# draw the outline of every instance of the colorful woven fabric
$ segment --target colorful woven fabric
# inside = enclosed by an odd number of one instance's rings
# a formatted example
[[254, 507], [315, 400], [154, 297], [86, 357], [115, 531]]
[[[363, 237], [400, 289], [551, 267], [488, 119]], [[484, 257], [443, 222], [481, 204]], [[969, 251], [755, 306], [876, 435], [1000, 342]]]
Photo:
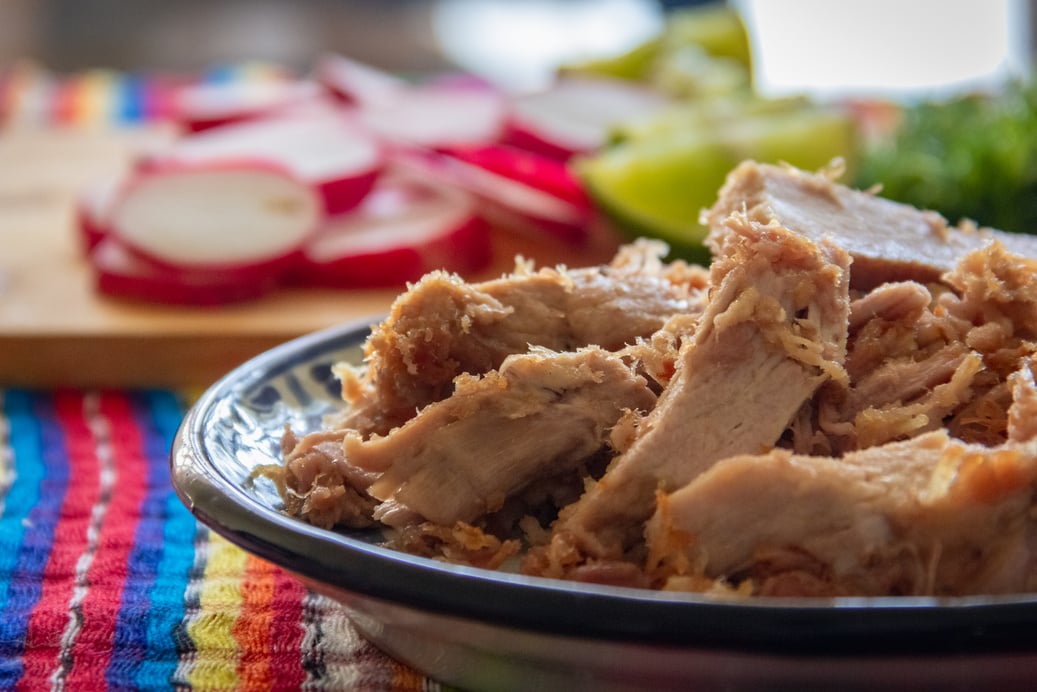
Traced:
[[164, 73], [138, 73], [96, 69], [68, 74], [56, 74], [33, 63], [23, 62], [0, 70], [0, 125], [24, 125], [54, 127], [101, 127], [118, 128], [174, 119], [176, 115], [176, 93], [182, 86], [194, 84], [212, 84], [227, 85], [265, 83], [293, 77], [285, 69], [266, 63], [247, 63], [217, 66], [197, 75], [183, 75]]
[[32, 391], [0, 389], [0, 689], [137, 690], [436, 690], [440, 686], [385, 656], [360, 637], [337, 602], [311, 592], [286, 572], [237, 548], [196, 521], [174, 494], [168, 472], [168, 449], [185, 409], [183, 399], [169, 391]]

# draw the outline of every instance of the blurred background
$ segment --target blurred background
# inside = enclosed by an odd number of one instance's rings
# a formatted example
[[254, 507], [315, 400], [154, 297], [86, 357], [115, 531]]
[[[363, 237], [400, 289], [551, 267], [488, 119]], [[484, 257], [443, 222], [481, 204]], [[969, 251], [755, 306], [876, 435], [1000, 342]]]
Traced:
[[[382, 197], [368, 194], [393, 166], [436, 163], [428, 180], [458, 189], [492, 224], [489, 245], [452, 250], [450, 259], [469, 262], [490, 276], [520, 253], [543, 264], [593, 264], [611, 257], [617, 242], [639, 237], [660, 238], [675, 257], [708, 262], [699, 212], [713, 203], [726, 175], [745, 158], [813, 170], [831, 166], [846, 184], [910, 204], [1010, 231], [1037, 233], [1037, 86], [1032, 75], [1037, 0], [731, 0], [724, 2], [653, 0], [0, 0], [0, 266], [0, 334], [69, 331], [65, 313], [76, 315], [85, 334], [123, 329], [111, 301], [89, 289], [114, 272], [91, 243], [120, 247], [107, 225], [115, 194], [164, 153], [172, 161], [198, 143], [194, 133], [228, 124], [219, 156], [254, 157], [310, 173], [330, 154], [364, 214]], [[211, 322], [213, 330], [231, 335], [265, 334], [276, 341], [344, 319], [343, 309], [360, 311], [367, 295], [381, 312], [405, 279], [385, 270], [377, 278], [386, 293], [356, 293], [352, 299], [277, 291], [240, 323]], [[261, 129], [287, 112], [306, 124], [336, 119], [335, 133], [308, 147]], [[145, 267], [116, 267], [136, 285], [184, 288], [185, 276], [145, 263]], [[392, 143], [389, 156], [373, 158], [368, 177], [347, 166], [357, 147], [357, 121], [365, 142]], [[331, 235], [339, 221], [370, 229], [361, 213], [336, 206], [317, 236]], [[218, 272], [208, 278], [235, 296], [241, 287]], [[346, 238], [340, 251], [347, 258], [364, 250]], [[23, 364], [37, 362], [35, 346], [28, 340]], [[424, 240], [391, 236], [406, 250]], [[338, 272], [334, 280], [355, 288], [350, 272]], [[35, 315], [62, 314], [42, 328]], [[136, 289], [144, 301], [158, 301], [153, 290]], [[141, 319], [140, 330], [153, 336], [156, 325]], [[427, 156], [431, 147], [452, 152], [445, 158]], [[184, 320], [196, 334], [199, 313]]]
[[[837, 154], [848, 164], [846, 180], [864, 189], [880, 181], [889, 197], [1013, 230], [1037, 228], [1037, 87], [1031, 86], [1037, 0], [503, 0], [1, 0], [0, 5], [0, 128], [119, 125], [184, 119], [182, 85], [197, 82], [212, 88], [202, 99], [263, 98], [286, 81], [319, 80], [322, 57], [341, 57], [414, 82], [449, 71], [491, 84], [512, 99], [551, 90], [560, 74], [608, 77], [643, 87], [676, 106], [656, 119], [590, 103], [585, 95], [563, 107], [563, 118], [604, 122], [612, 140], [627, 139], [627, 147], [598, 146], [599, 174], [610, 176], [605, 193], [583, 166], [581, 183], [614, 205], [618, 191], [635, 197], [624, 224], [653, 233], [678, 218], [696, 219], [699, 200], [686, 196], [685, 189], [713, 191], [733, 158], [760, 157], [814, 169]], [[672, 146], [691, 137], [699, 149], [724, 142], [725, 158]], [[662, 162], [652, 148], [670, 152]], [[717, 168], [706, 177], [704, 161]], [[648, 184], [646, 170], [660, 177]]]
[[526, 74], [510, 73], [505, 78], [521, 78], [563, 54], [610, 51], [639, 41], [659, 29], [661, 4], [644, 0], [466, 0], [300, 0], [293, 2], [270, 0], [181, 0], [173, 3], [162, 0], [4, 0], [0, 5], [0, 63], [30, 57], [58, 71], [84, 68], [195, 70], [243, 60], [265, 60], [304, 70], [322, 51], [333, 50], [386, 69], [403, 72], [443, 70], [468, 60], [485, 61], [485, 69], [497, 69], [501, 62], [523, 61]]
[[[647, 0], [242, 0], [132, 0], [3, 0], [0, 4], [0, 67], [27, 58], [58, 72], [93, 68], [195, 71], [246, 60], [268, 61], [305, 71], [322, 51], [336, 51], [386, 69], [407, 73], [462, 68], [514, 88], [532, 88], [544, 83], [555, 66], [567, 60], [617, 53], [658, 32], [666, 9], [703, 3]], [[753, 36], [759, 87], [776, 92], [886, 91], [913, 93], [935, 86], [971, 84], [1028, 71], [1032, 58], [1033, 0], [871, 0], [865, 3], [845, 0], [737, 0]]]

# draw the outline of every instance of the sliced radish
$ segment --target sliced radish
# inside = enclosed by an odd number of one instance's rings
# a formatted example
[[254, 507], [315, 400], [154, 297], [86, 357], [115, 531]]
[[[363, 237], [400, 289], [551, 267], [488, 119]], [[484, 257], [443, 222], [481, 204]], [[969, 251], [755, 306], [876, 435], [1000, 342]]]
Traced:
[[159, 266], [175, 271], [193, 270], [219, 272], [242, 279], [271, 276], [288, 268], [298, 257], [300, 249], [322, 220], [321, 201], [312, 188], [285, 171], [269, 164], [243, 161], [235, 163], [170, 165], [157, 167], [132, 179], [112, 209], [110, 220], [110, 232], [131, 250]]
[[351, 104], [365, 106], [386, 102], [408, 88], [408, 83], [402, 79], [372, 66], [353, 60], [336, 53], [327, 53], [318, 58], [314, 70], [314, 78], [332, 93], [345, 102]]
[[89, 253], [89, 260], [94, 272], [96, 288], [100, 293], [115, 297], [156, 303], [197, 306], [221, 305], [259, 298], [276, 288], [279, 280], [274, 275], [246, 280], [223, 272], [191, 270], [171, 270], [148, 262], [129, 250], [113, 237], [106, 237]]
[[288, 104], [277, 108], [264, 116], [270, 118], [326, 118], [335, 119], [347, 123], [355, 119], [355, 108], [342, 102], [328, 92], [318, 97]]
[[347, 118], [342, 112], [318, 109], [308, 112], [297, 112], [229, 125], [180, 139], [156, 160], [186, 163], [201, 163], [240, 159], [264, 159], [285, 167], [322, 193], [326, 214], [339, 214], [355, 207], [371, 189], [384, 163], [384, 151], [377, 139]]
[[[501, 147], [488, 156], [484, 154], [476, 158], [495, 159], [496, 170], [485, 165], [485, 161], [474, 163], [449, 153], [467, 151], [462, 149], [452, 149], [442, 152], [413, 149], [396, 153], [394, 160], [407, 169], [431, 176], [470, 193], [480, 201], [480, 213], [498, 225], [525, 232], [544, 233], [572, 244], [579, 244], [587, 239], [593, 212], [585, 197], [578, 192], [562, 193], [562, 189], [567, 186], [557, 168], [549, 168], [542, 158], [530, 159], [539, 162], [538, 170], [551, 171], [550, 175], [537, 182], [519, 172], [526, 158], [519, 158], [515, 149]], [[514, 152], [516, 159], [506, 165], [505, 160]]]
[[299, 80], [272, 80], [268, 81], [237, 81], [225, 83], [202, 83], [183, 87], [176, 92], [174, 107], [178, 121], [190, 132], [198, 132], [215, 127], [258, 117], [283, 108], [319, 98], [325, 92], [318, 82]]
[[494, 142], [503, 134], [507, 105], [504, 95], [489, 86], [481, 87], [467, 82], [463, 84], [448, 82], [440, 84], [433, 83], [401, 92], [391, 99], [365, 106], [358, 112], [359, 119], [370, 129], [393, 143], [431, 147], [439, 147]]
[[108, 233], [110, 211], [119, 194], [125, 180], [123, 176], [114, 176], [96, 182], [84, 189], [76, 200], [74, 210], [76, 226], [82, 248], [89, 253]]
[[580, 153], [592, 152], [606, 143], [611, 128], [622, 122], [657, 112], [669, 103], [665, 97], [645, 87], [622, 80], [580, 77], [567, 77], [558, 80], [548, 89], [515, 97], [512, 101], [504, 142], [563, 160]]
[[592, 204], [579, 179], [571, 170], [567, 164], [554, 158], [516, 147], [500, 144], [448, 148], [442, 152], [465, 162], [538, 190], [582, 209], [590, 209]]
[[488, 80], [480, 76], [465, 72], [446, 72], [431, 77], [425, 82], [425, 86], [440, 89], [465, 89], [489, 91], [497, 91], [498, 87]]
[[297, 281], [306, 285], [342, 288], [401, 286], [435, 269], [461, 273], [476, 271], [486, 266], [491, 258], [489, 227], [477, 214], [474, 200], [459, 191], [401, 176], [394, 175], [382, 179], [361, 206], [352, 213], [331, 220], [304, 248], [304, 264]]

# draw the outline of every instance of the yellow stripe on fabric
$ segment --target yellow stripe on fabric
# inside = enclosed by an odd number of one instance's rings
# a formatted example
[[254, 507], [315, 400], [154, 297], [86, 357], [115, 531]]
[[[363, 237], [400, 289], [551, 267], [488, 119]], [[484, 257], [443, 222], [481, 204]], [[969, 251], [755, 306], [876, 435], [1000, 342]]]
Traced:
[[116, 99], [117, 78], [114, 72], [106, 70], [92, 70], [81, 74], [75, 97], [73, 121], [78, 125], [94, 127], [101, 126], [108, 124]]
[[194, 689], [215, 690], [236, 690], [240, 683], [237, 672], [240, 656], [240, 647], [235, 637], [234, 629], [241, 612], [242, 601], [241, 586], [247, 562], [247, 553], [216, 534], [212, 534], [210, 541], [210, 553], [199, 598], [199, 616], [188, 625], [188, 633], [195, 645], [196, 655], [188, 676], [189, 683]]
[[237, 70], [236, 78], [243, 81], [264, 82], [272, 82], [284, 80], [288, 78], [290, 74], [284, 67], [274, 64], [266, 62], [254, 62], [250, 61], [239, 64]]
[[179, 393], [188, 408], [196, 403], [206, 391], [206, 387], [195, 386], [197, 387], [186, 387], [180, 390]]

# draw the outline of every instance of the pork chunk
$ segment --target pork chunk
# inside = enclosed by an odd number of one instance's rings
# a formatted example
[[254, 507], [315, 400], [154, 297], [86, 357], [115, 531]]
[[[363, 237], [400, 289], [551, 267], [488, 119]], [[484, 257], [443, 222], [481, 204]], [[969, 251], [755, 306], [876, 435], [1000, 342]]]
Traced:
[[757, 594], [792, 596], [862, 595], [950, 595], [1023, 592], [1037, 587], [1037, 519], [1034, 496], [1037, 485], [1037, 445], [1012, 443], [995, 449], [961, 443], [938, 431], [912, 439], [851, 453], [840, 459], [797, 455], [781, 449], [762, 455], [734, 456], [719, 463], [691, 483], [661, 499], [647, 534], [666, 548], [667, 557], [654, 566], [664, 572], [678, 564], [691, 565], [709, 578], [733, 581], [752, 579]]
[[289, 430], [282, 439], [283, 466], [266, 466], [258, 469], [256, 475], [267, 477], [274, 482], [289, 514], [304, 517], [312, 524], [325, 528], [340, 527], [363, 528], [374, 525], [373, 512], [377, 502], [367, 494], [366, 489], [376, 476], [347, 463], [343, 455], [342, 442], [346, 432], [342, 430], [321, 430], [299, 437]]
[[[750, 216], [778, 220], [789, 230], [816, 241], [827, 238], [847, 251], [853, 258], [851, 287], [867, 290], [886, 282], [909, 280], [926, 283], [938, 280], [943, 273], [953, 270], [965, 255], [994, 241], [1000, 242], [1013, 254], [1037, 258], [1037, 237], [978, 228], [967, 224], [952, 228], [937, 212], [922, 210], [837, 184], [825, 173], [812, 174], [795, 169], [746, 161], [730, 173], [715, 205], [703, 216], [710, 229], [721, 229], [727, 216], [746, 208]], [[720, 241], [713, 235], [708, 242], [716, 250]]]
[[824, 380], [845, 378], [841, 364], [844, 359], [849, 302], [847, 285], [849, 258], [844, 252], [824, 243], [816, 244], [775, 224], [766, 224], [735, 214], [724, 221], [729, 233], [722, 247], [726, 255], [713, 262], [712, 275], [714, 290], [698, 328], [682, 348], [674, 376], [653, 411], [639, 424], [637, 437], [581, 499], [565, 511], [555, 530], [554, 551], [567, 554], [577, 552], [593, 559], [622, 560], [625, 551], [638, 541], [643, 522], [653, 513], [655, 490], [681, 487], [720, 459], [742, 453], [757, 453], [775, 445], [797, 412]]
[[340, 425], [382, 434], [411, 418], [418, 409], [452, 394], [454, 378], [462, 374], [482, 374], [499, 367], [508, 355], [526, 352], [533, 345], [556, 351], [569, 351], [592, 344], [613, 351], [655, 332], [674, 314], [700, 310], [694, 282], [666, 275], [657, 255], [664, 249], [650, 243], [625, 248], [611, 266], [577, 269], [523, 269], [505, 277], [478, 284], [467, 284], [458, 277], [432, 272], [395, 301], [388, 318], [375, 328], [366, 345], [367, 361], [362, 379], [349, 381], [344, 393], [352, 406]]
[[454, 394], [423, 409], [419, 414], [387, 435], [366, 438], [354, 432], [345, 436], [343, 452], [350, 465], [379, 476], [366, 490], [382, 503], [375, 509], [374, 518], [397, 528], [427, 520], [443, 526], [470, 521], [500, 509], [506, 500], [536, 480], [562, 475], [578, 467], [607, 446], [610, 430], [627, 412], [651, 409], [656, 399], [645, 380], [624, 361], [603, 349], [595, 347], [562, 354], [541, 349], [507, 357], [499, 369], [480, 376], [459, 377]]

